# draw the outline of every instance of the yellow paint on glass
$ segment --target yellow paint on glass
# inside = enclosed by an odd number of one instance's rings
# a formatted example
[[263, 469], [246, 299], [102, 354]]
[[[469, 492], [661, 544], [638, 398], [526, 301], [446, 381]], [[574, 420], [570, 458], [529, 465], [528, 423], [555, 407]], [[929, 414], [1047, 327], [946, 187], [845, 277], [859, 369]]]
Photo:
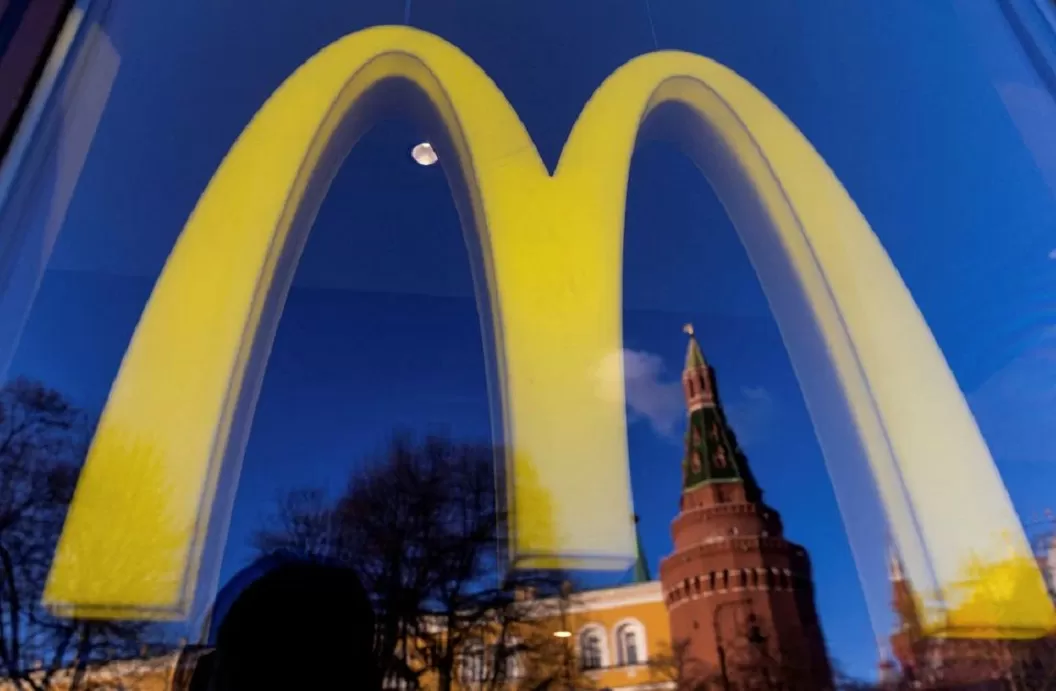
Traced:
[[590, 100], [576, 124], [554, 176], [548, 174], [522, 124], [494, 83], [460, 50], [433, 35], [403, 27], [382, 27], [351, 34], [321, 51], [288, 79], [260, 110], [219, 167], [175, 246], [136, 330], [109, 399], [66, 525], [45, 597], [59, 611], [97, 616], [184, 616], [191, 600], [221, 461], [239, 462], [247, 422], [236, 406], [252, 409], [263, 363], [300, 248], [334, 172], [358, 136], [392, 105], [416, 116], [439, 148], [466, 226], [480, 244], [493, 320], [513, 525], [514, 558], [524, 566], [625, 567], [634, 557], [623, 394], [597, 382], [597, 368], [622, 348], [621, 291], [624, 204], [631, 156], [640, 126], [647, 120], [674, 137], [699, 161], [721, 155], [729, 173], [715, 185], [727, 205], [748, 207], [760, 222], [737, 228], [747, 242], [753, 232], [769, 237], [805, 295], [867, 455], [910, 577], [942, 594], [942, 610], [927, 623], [935, 630], [1050, 629], [1055, 618], [1042, 590], [1020, 589], [1016, 620], [996, 622], [985, 607], [957, 608], [965, 567], [1008, 557], [988, 536], [1006, 535], [1001, 547], [1022, 556], [1028, 545], [989, 454], [936, 342], [883, 248], [837, 179], [799, 131], [758, 90], [727, 68], [700, 56], [668, 51], [639, 57], [616, 71]]

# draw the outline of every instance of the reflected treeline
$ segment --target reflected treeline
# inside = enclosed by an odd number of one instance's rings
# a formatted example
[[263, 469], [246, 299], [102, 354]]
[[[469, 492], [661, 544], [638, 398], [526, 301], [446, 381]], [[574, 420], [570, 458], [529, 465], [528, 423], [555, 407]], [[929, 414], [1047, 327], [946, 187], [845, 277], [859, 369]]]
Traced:
[[329, 500], [323, 490], [296, 491], [283, 498], [272, 521], [255, 536], [255, 545], [263, 554], [287, 550], [335, 559], [355, 569], [371, 596], [378, 616], [375, 650], [388, 686], [403, 688], [431, 687], [446, 691], [458, 680], [475, 688], [500, 688], [515, 676], [523, 688], [545, 688], [570, 674], [570, 665], [559, 664], [568, 647], [536, 623], [545, 618], [567, 579], [564, 573], [532, 572], [507, 575], [501, 567], [508, 534], [495, 483], [495, 449], [489, 445], [462, 443], [434, 436], [419, 442], [406, 434], [397, 434], [384, 452], [351, 476], [341, 496]]
[[[504, 567], [510, 533], [494, 469], [502, 451], [487, 444], [397, 433], [382, 451], [360, 463], [336, 495], [323, 489], [300, 489], [284, 495], [252, 540], [261, 556], [285, 553], [308, 556], [352, 568], [369, 594], [377, 617], [373, 648], [387, 689], [548, 689], [593, 688], [602, 669], [583, 664], [570, 633], [580, 625], [571, 616], [585, 595], [576, 593], [565, 572], [510, 572]], [[59, 393], [33, 381], [17, 380], [0, 387], [0, 690], [149, 689], [186, 688], [180, 680], [180, 664], [163, 627], [139, 622], [83, 620], [55, 617], [41, 605], [43, 590], [95, 423]], [[901, 625], [891, 644], [902, 671], [872, 685], [836, 671], [835, 689], [1056, 689], [1056, 640], [965, 640], [928, 638], [918, 622], [920, 600], [905, 581], [895, 581], [894, 606]], [[775, 658], [766, 643], [774, 632], [750, 617], [724, 645], [725, 671], [690, 658], [685, 644], [677, 641], [652, 655], [642, 670], [642, 682], [685, 691], [808, 688], [796, 660]], [[1014, 564], [998, 566], [1008, 579], [975, 572], [966, 575], [966, 584], [1003, 583], [1010, 593], [983, 593], [965, 606], [980, 608], [1018, 602], [1015, 588], [1037, 585], [1015, 579], [1035, 572]], [[185, 655], [187, 678], [194, 671], [197, 657]]]
[[[91, 621], [53, 617], [41, 604], [43, 590], [92, 431], [92, 421], [57, 392], [36, 382], [21, 379], [6, 383], [0, 391], [0, 687], [33, 690], [101, 688], [90, 679], [93, 667], [116, 660], [153, 654], [152, 647], [145, 644], [149, 626], [134, 622]], [[121, 681], [107, 684], [106, 688], [123, 688], [132, 681], [130, 674]]]

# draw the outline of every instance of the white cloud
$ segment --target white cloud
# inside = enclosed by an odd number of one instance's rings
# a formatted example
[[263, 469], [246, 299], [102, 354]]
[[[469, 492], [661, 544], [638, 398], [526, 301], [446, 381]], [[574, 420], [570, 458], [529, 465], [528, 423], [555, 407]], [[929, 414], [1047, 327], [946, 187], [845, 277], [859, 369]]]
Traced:
[[1056, 248], [1055, 248], [1049, 252], [1048, 257], [1049, 259], [1056, 260]]
[[[686, 413], [679, 373], [668, 373], [661, 357], [650, 352], [626, 350], [606, 357], [599, 367], [597, 373], [603, 396], [610, 399], [618, 394], [621, 377], [625, 384], [626, 403], [630, 413], [630, 422], [646, 420], [659, 436], [677, 439], [681, 436]], [[731, 398], [724, 398], [726, 411], [742, 444], [749, 445], [763, 436], [773, 423], [776, 407], [773, 395], [763, 387], [743, 387]]]
[[635, 418], [647, 420], [657, 434], [670, 437], [678, 435], [677, 425], [684, 418], [685, 412], [680, 380], [676, 377], [671, 381], [665, 381], [665, 369], [661, 356], [642, 351], [623, 350], [622, 352], [610, 354], [600, 365], [598, 372], [604, 395], [610, 397], [617, 395], [621, 377], [625, 385], [626, 403], [630, 410], [632, 422]]

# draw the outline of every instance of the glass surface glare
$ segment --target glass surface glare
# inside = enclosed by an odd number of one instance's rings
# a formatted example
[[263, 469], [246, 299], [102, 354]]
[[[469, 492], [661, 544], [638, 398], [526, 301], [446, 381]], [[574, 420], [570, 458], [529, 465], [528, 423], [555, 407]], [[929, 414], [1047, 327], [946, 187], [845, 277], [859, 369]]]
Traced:
[[[17, 0], [0, 5], [0, 65], [16, 65], [17, 122], [0, 162], [0, 533], [0, 688], [81, 688], [102, 682], [161, 689], [260, 672], [236, 661], [231, 630], [272, 659], [348, 649], [365, 683], [397, 688], [679, 687], [844, 688], [854, 683], [947, 689], [989, 683], [1039, 690], [1056, 671], [1054, 468], [1056, 385], [1051, 297], [1056, 276], [1056, 138], [1056, 15], [1048, 0], [868, 4], [651, 2], [425, 3], [233, 3], [79, 0], [50, 15]], [[321, 580], [267, 605], [272, 620], [311, 635], [255, 639], [250, 594], [302, 576]], [[340, 636], [323, 633], [338, 614], [355, 622]], [[357, 626], [371, 627], [369, 648], [357, 648]]]

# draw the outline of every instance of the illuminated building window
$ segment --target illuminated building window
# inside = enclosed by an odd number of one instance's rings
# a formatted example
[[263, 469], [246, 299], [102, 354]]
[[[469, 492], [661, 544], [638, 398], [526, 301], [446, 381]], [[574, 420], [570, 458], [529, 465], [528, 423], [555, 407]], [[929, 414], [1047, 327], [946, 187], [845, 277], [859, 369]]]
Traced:
[[607, 666], [607, 653], [605, 641], [605, 631], [600, 626], [592, 625], [582, 630], [578, 638], [579, 642], [579, 658], [581, 668], [585, 670], [600, 669]]
[[601, 653], [600, 649], [601, 643], [599, 637], [593, 633], [589, 633], [582, 639], [582, 667], [585, 669], [596, 669], [601, 667]]
[[617, 624], [615, 631], [615, 646], [617, 653], [617, 664], [621, 666], [643, 664], [647, 661], [646, 646], [646, 630], [639, 620], [629, 619]]
[[623, 658], [622, 663], [629, 665], [638, 664], [638, 646], [636, 638], [636, 632], [632, 630], [626, 630], [620, 632], [620, 653]]
[[460, 674], [463, 684], [473, 682], [483, 681], [485, 678], [485, 653], [483, 644], [479, 641], [474, 640], [467, 643], [464, 648], [461, 657]]
[[496, 646], [495, 654], [496, 662], [500, 659], [502, 660], [502, 668], [504, 672], [505, 679], [511, 680], [520, 678], [523, 674], [520, 658], [518, 651], [520, 644], [519, 639], [512, 638], [507, 641], [505, 645]]

